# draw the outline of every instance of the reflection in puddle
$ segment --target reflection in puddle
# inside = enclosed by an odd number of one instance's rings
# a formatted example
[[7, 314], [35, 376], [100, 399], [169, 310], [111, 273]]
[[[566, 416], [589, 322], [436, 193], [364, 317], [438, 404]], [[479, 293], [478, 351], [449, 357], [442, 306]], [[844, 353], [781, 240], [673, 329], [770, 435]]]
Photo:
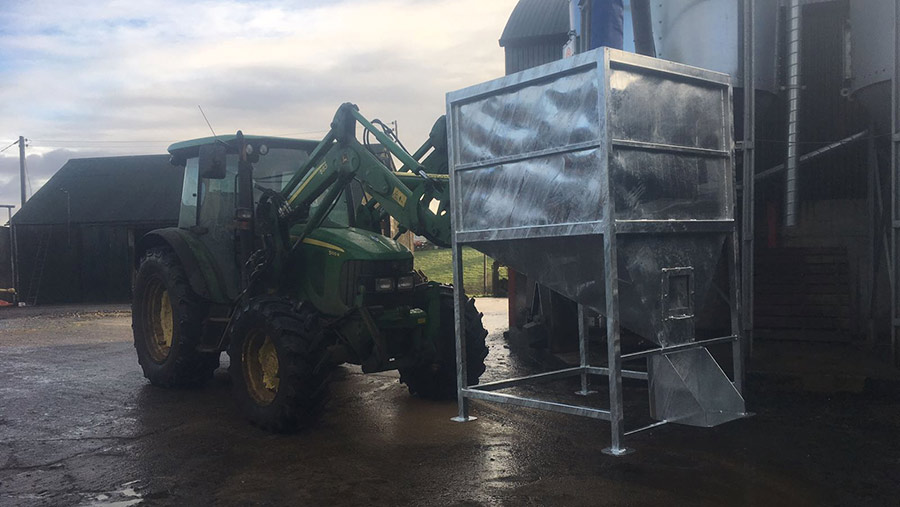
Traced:
[[142, 495], [135, 490], [140, 488], [139, 481], [135, 480], [121, 485], [119, 490], [99, 494], [93, 497], [87, 505], [89, 506], [118, 507], [124, 507], [137, 505], [143, 502]]

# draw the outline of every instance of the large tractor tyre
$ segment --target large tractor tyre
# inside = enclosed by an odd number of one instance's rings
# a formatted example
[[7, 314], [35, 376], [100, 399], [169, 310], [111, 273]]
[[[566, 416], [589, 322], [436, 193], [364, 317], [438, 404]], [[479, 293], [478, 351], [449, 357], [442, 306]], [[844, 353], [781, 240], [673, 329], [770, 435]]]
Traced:
[[197, 348], [201, 341], [203, 320], [205, 309], [200, 299], [190, 288], [185, 271], [173, 251], [165, 247], [158, 247], [148, 250], [141, 260], [134, 286], [132, 308], [132, 323], [134, 344], [144, 376], [154, 385], [165, 387], [186, 387], [198, 385], [208, 380], [219, 365], [219, 354], [199, 352]]
[[252, 423], [268, 431], [291, 432], [308, 425], [319, 412], [327, 397], [327, 383], [331, 367], [325, 360], [328, 343], [320, 327], [318, 315], [314, 308], [302, 305], [297, 311], [289, 300], [272, 297], [263, 297], [252, 300], [238, 311], [233, 324], [228, 352], [231, 360], [229, 372], [232, 380], [234, 394], [241, 410]]
[[[455, 399], [457, 395], [457, 380], [454, 313], [453, 306], [453, 292], [451, 287], [442, 287], [440, 297], [440, 324], [438, 350], [441, 354], [440, 361], [409, 368], [400, 369], [400, 382], [405, 383], [412, 395], [428, 399], [440, 400]], [[467, 299], [464, 308], [464, 335], [466, 343], [467, 385], [476, 385], [485, 370], [485, 359], [488, 353], [488, 348], [484, 342], [488, 333], [482, 322], [482, 314], [476, 310], [474, 299]]]

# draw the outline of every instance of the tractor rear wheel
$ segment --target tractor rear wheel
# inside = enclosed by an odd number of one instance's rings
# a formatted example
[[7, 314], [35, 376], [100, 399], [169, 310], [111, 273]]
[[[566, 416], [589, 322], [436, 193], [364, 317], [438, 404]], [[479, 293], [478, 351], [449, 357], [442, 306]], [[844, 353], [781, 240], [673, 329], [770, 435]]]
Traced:
[[209, 379], [219, 364], [219, 354], [198, 352], [197, 346], [201, 341], [204, 310], [199, 297], [191, 290], [184, 270], [174, 252], [165, 247], [156, 247], [147, 251], [141, 261], [135, 281], [132, 308], [132, 323], [134, 344], [144, 376], [154, 385], [165, 387], [181, 387], [197, 385]]
[[[408, 368], [400, 369], [400, 381], [406, 384], [411, 394], [419, 397], [438, 400], [453, 399], [457, 397], [457, 380], [453, 299], [453, 287], [441, 287], [440, 300], [440, 319], [439, 342], [435, 345], [441, 355], [439, 361]], [[482, 322], [482, 314], [476, 310], [474, 299], [468, 298], [464, 307], [464, 336], [466, 343], [467, 385], [476, 385], [485, 368], [484, 361], [488, 353], [488, 348], [484, 342], [488, 333]]]
[[228, 351], [231, 361], [229, 371], [232, 381], [234, 394], [241, 409], [252, 423], [269, 431], [290, 432], [309, 424], [327, 399], [327, 381], [332, 366], [325, 363], [327, 345], [316, 310], [302, 305], [297, 311], [289, 300], [272, 297], [252, 299], [245, 307], [239, 309], [232, 326], [230, 343]]

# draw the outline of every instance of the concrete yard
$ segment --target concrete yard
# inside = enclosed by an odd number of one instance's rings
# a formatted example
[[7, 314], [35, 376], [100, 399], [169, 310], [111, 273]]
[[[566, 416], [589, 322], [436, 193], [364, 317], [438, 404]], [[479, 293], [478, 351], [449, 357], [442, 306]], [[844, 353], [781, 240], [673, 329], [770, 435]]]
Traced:
[[[454, 424], [455, 402], [437, 403], [411, 398], [395, 373], [364, 375], [355, 367], [339, 367], [334, 376], [331, 401], [317, 424], [295, 435], [270, 435], [246, 423], [234, 406], [226, 373], [227, 355], [212, 382], [200, 389], [167, 391], [150, 386], [142, 375], [133, 350], [128, 307], [0, 308], [0, 505], [656, 505], [900, 505], [900, 389], [896, 383], [868, 383], [861, 392], [833, 393], [790, 389], [766, 376], [751, 375], [746, 399], [755, 416], [710, 429], [669, 425], [626, 438], [635, 453], [617, 459], [599, 453], [610, 442], [607, 423], [510, 407], [473, 403], [474, 423]], [[491, 349], [487, 380], [538, 370], [530, 351], [505, 346], [505, 300], [481, 300]], [[643, 405], [641, 389], [631, 386], [625, 394]]]

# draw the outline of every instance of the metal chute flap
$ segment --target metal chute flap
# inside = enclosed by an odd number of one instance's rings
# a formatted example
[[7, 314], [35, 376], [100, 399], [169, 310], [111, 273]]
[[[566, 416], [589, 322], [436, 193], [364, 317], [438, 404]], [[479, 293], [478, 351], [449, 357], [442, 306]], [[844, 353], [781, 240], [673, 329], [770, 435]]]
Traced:
[[651, 415], [654, 419], [694, 426], [711, 427], [745, 416], [745, 401], [705, 347], [653, 356], [649, 361], [650, 403]]

